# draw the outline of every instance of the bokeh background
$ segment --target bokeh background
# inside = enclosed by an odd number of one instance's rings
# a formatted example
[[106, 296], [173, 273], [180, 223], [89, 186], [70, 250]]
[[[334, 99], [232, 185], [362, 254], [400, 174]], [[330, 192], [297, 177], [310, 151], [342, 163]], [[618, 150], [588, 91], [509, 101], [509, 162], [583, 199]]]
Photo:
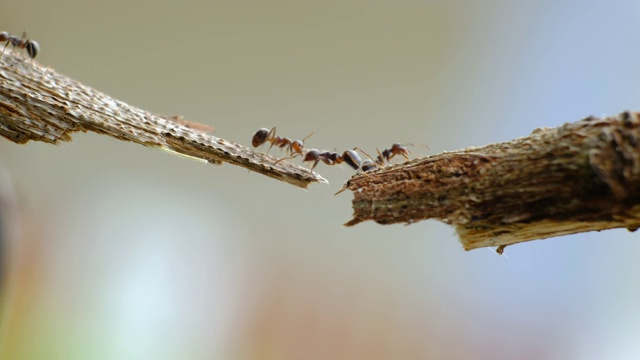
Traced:
[[[488, 249], [463, 252], [451, 227], [429, 220], [409, 226], [382, 226], [368, 222], [349, 229], [341, 225], [351, 218], [350, 193], [332, 196], [353, 173], [348, 167], [317, 167], [331, 184], [312, 186], [307, 192], [231, 165], [209, 166], [96, 134], [75, 134], [73, 142], [56, 146], [33, 142], [23, 146], [0, 139], [3, 235], [0, 292], [0, 359], [426, 359], [430, 358], [521, 359], [637, 359], [640, 355], [640, 289], [637, 234], [618, 230], [537, 241], [507, 248], [505, 257]], [[37, 61], [128, 103], [156, 113], [174, 115], [215, 126], [218, 137], [247, 144], [257, 128], [277, 126], [280, 134], [300, 138], [315, 130], [308, 147], [342, 150], [356, 146], [373, 151], [396, 142], [425, 143], [430, 149], [413, 149], [417, 156], [523, 137], [536, 128], [640, 108], [640, 1], [474, 1], [179, 1], [21, 1], [2, 2], [2, 29], [18, 35], [24, 30], [42, 45]]]

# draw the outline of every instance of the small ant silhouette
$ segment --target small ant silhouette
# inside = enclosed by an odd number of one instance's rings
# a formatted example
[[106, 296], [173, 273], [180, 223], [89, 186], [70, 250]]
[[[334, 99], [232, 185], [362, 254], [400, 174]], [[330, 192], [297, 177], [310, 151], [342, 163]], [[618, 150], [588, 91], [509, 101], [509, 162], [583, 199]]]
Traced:
[[274, 145], [282, 149], [286, 148], [287, 153], [293, 155], [291, 158], [303, 154], [304, 146], [304, 141], [313, 135], [314, 131], [301, 140], [294, 140], [284, 137], [275, 136], [276, 129], [274, 126], [271, 130], [264, 128], [259, 129], [252, 137], [252, 146], [257, 147], [262, 145], [267, 142], [272, 143], [267, 151], [267, 154]]
[[16, 47], [21, 48], [26, 50], [29, 56], [32, 60], [38, 55], [39, 49], [39, 45], [35, 40], [26, 39], [27, 35], [24, 31], [21, 38], [12, 35], [5, 31], [2, 32], [0, 32], [0, 42], [7, 41], [3, 49], [2, 55], [9, 44], [13, 45], [14, 49]]

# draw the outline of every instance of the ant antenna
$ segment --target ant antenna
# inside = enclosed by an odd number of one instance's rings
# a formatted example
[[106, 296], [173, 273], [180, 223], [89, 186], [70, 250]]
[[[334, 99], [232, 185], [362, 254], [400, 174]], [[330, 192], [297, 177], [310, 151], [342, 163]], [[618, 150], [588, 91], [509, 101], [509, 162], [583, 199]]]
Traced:
[[303, 144], [308, 138], [310, 138], [313, 134], [314, 136], [315, 131], [312, 131], [312, 132], [307, 135], [307, 136], [302, 139]]

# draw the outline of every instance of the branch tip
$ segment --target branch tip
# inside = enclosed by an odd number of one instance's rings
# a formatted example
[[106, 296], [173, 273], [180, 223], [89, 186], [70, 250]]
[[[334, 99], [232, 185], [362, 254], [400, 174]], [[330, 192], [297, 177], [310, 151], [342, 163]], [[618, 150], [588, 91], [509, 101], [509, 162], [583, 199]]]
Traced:
[[211, 126], [185, 120], [181, 115], [169, 116], [157, 115], [129, 105], [82, 84], [34, 61], [26, 60], [16, 52], [7, 51], [0, 58], [0, 135], [13, 142], [23, 144], [29, 141], [40, 141], [56, 144], [62, 141], [71, 141], [71, 133], [90, 131], [162, 150], [189, 159], [212, 164], [231, 163], [305, 189], [312, 182], [327, 183], [319, 174], [285, 161], [275, 163], [272, 157], [265, 156], [237, 143], [208, 134], [215, 129]]
[[353, 191], [354, 218], [346, 224], [353, 225], [369, 219], [381, 224], [406, 223], [433, 218], [455, 226], [465, 250], [496, 245], [501, 252], [505, 246], [520, 242], [582, 232], [615, 228], [636, 229], [640, 227], [640, 114], [626, 111], [617, 116], [601, 118], [590, 117], [555, 128], [542, 128], [534, 130], [530, 136], [507, 142], [443, 153], [389, 166], [367, 176], [357, 174], [344, 186]]

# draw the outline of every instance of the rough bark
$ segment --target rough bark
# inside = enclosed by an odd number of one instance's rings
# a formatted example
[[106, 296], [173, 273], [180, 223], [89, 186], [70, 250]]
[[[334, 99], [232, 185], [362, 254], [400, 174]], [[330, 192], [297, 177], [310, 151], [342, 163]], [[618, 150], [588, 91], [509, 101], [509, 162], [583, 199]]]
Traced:
[[82, 84], [38, 63], [26, 60], [8, 49], [0, 59], [0, 135], [18, 144], [23, 144], [29, 141], [40, 141], [56, 144], [62, 141], [71, 141], [71, 133], [91, 131], [147, 146], [161, 149], [178, 155], [213, 164], [230, 163], [303, 188], [312, 182], [327, 182], [319, 174], [286, 161], [275, 162], [279, 159], [255, 152], [251, 148], [210, 135], [208, 126], [183, 120], [180, 116], [164, 117], [136, 108]]
[[381, 224], [408, 223], [433, 218], [455, 226], [465, 250], [497, 245], [500, 252], [508, 245], [526, 241], [574, 233], [615, 228], [626, 228], [633, 231], [640, 227], [640, 117], [638, 113], [625, 112], [617, 116], [599, 119], [591, 117], [555, 128], [536, 129], [530, 136], [503, 143], [445, 153], [385, 167], [372, 172], [357, 174], [344, 186], [353, 191], [353, 219], [345, 225], [351, 226], [369, 219]]

